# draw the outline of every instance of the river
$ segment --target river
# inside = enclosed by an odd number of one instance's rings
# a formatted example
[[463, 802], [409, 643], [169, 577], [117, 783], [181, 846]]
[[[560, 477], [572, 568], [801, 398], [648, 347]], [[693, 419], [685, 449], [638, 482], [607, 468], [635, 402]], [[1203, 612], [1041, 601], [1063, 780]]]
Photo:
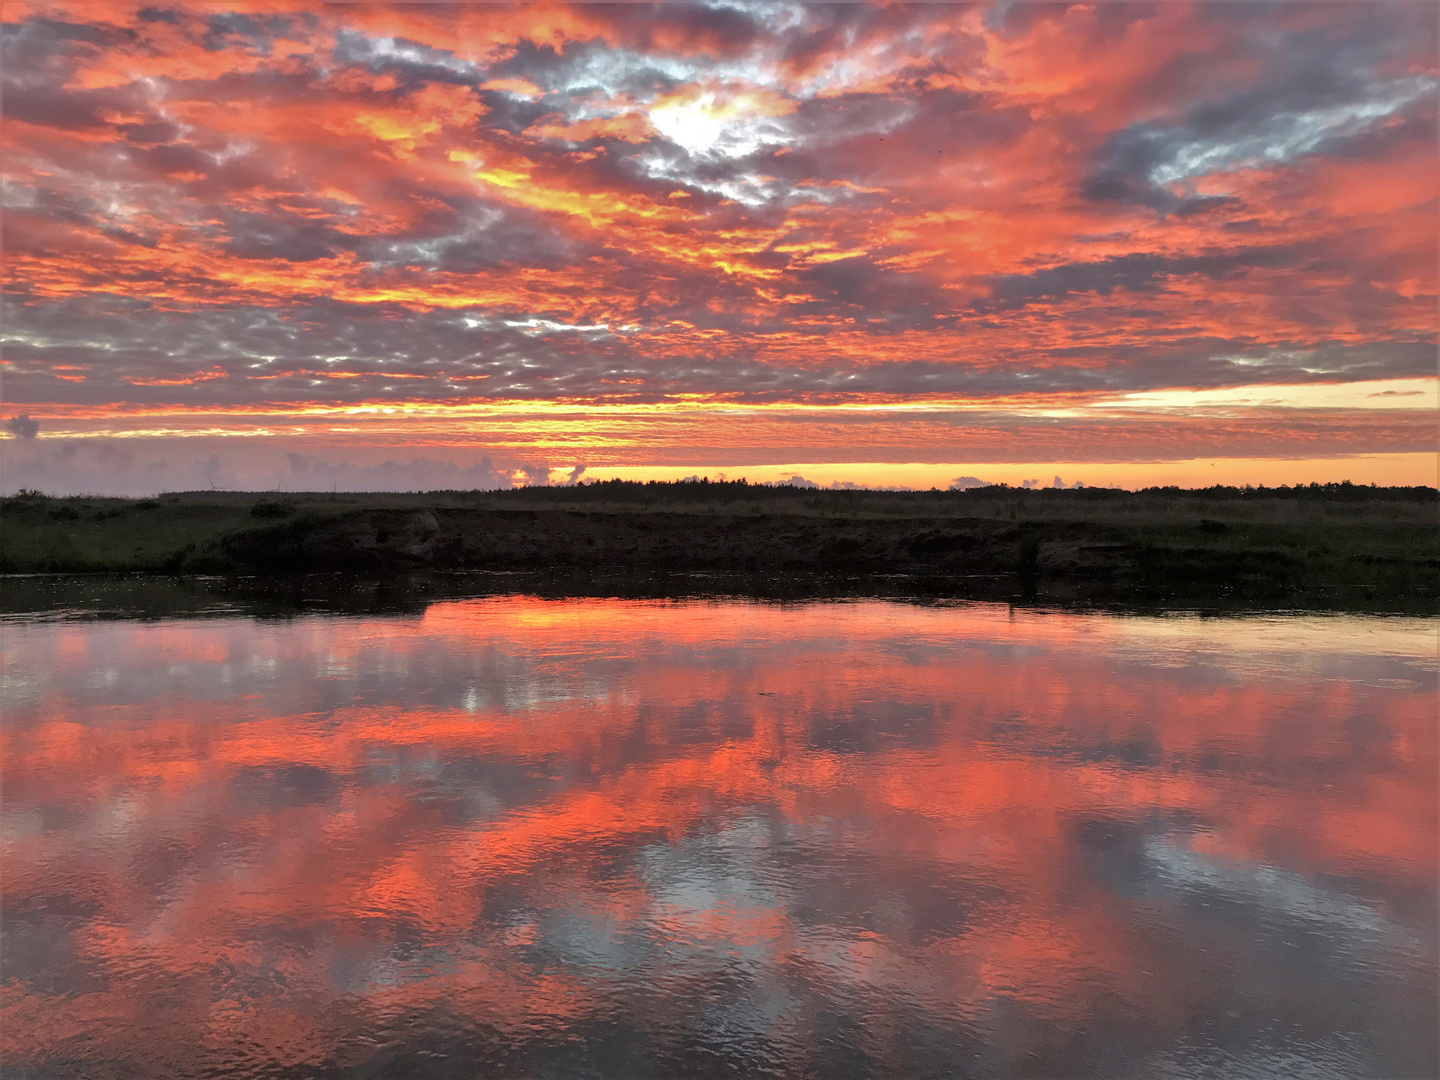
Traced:
[[401, 615], [126, 619], [11, 615], [3, 623], [3, 936], [0, 1027], [6, 1074], [22, 1077], [1010, 1077], [1396, 1077], [1437, 1075], [1437, 620], [1344, 615], [1140, 616], [1013, 609], [1001, 604], [820, 601], [552, 599], [502, 596], [441, 602]]

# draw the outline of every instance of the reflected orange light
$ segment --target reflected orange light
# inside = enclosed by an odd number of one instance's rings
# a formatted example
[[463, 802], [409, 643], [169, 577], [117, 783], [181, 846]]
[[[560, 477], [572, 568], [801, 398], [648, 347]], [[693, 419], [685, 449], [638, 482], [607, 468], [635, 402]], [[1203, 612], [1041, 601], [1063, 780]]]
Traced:
[[[1437, 869], [1432, 627], [1424, 620], [1297, 618], [1230, 622], [1013, 613], [988, 605], [661, 603], [514, 597], [433, 605], [419, 618], [30, 625], [6, 633], [5, 670], [17, 673], [3, 736], [7, 830], [4, 893], [10, 911], [39, 897], [87, 914], [72, 939], [77, 961], [98, 971], [143, 969], [203, 984], [214, 1039], [275, 1038], [274, 1060], [314, 1061], [350, 1036], [272, 999], [232, 1000], [226, 971], [272, 969], [324, 1002], [337, 952], [385, 955], [396, 933], [419, 934], [446, 962], [364, 985], [369, 1007], [405, 1011], [436, 1002], [508, 1029], [580, 1014], [603, 988], [582, 971], [534, 972], [522, 958], [540, 933], [533, 921], [491, 925], [486, 897], [501, 887], [608, 927], [662, 927], [679, 965], [686, 950], [745, 950], [768, 970], [804, 960], [838, 984], [925, 988], [927, 1007], [959, 1019], [1001, 997], [1061, 1024], [1079, 1022], [1100, 991], [1152, 1012], [1183, 1016], [1206, 983], [1170, 980], [1160, 999], [1147, 972], [1169, 963], [1128, 921], [1123, 901], [1080, 870], [1075, 833], [1088, 822], [1169, 822], [1177, 848], [1224, 866], [1280, 866], [1285, 874], [1432, 883]], [[892, 875], [958, 875], [996, 890], [1000, 907], [926, 941], [923, 958], [883, 931], [833, 932], [822, 949], [790, 899], [757, 889], [688, 898], [623, 861], [735, 831], [737, 868], [766, 850], [765, 829], [741, 842], [751, 819], [888, 866]], [[11, 984], [0, 991], [8, 1058], [31, 1060], [83, 1031], [103, 1042], [149, 1015], [135, 996], [112, 989], [60, 996]], [[185, 851], [181, 872], [152, 887], [136, 870], [167, 843]], [[271, 927], [309, 928], [314, 945], [273, 956], [257, 943]], [[1365, 717], [1364, 752], [1357, 758], [1355, 717]], [[63, 850], [70, 870], [57, 878], [54, 852]]]

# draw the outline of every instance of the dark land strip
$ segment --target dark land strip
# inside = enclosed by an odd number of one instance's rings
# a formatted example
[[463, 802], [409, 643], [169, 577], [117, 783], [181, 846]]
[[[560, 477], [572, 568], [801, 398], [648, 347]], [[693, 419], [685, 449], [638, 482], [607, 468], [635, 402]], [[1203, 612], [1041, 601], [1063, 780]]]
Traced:
[[[958, 492], [821, 491], [727, 483], [638, 484], [613, 482], [566, 488], [412, 494], [180, 493], [152, 499], [52, 498], [26, 493], [0, 501], [0, 573], [218, 575], [226, 597], [273, 596], [282, 609], [421, 603], [443, 596], [523, 590], [548, 595], [749, 595], [782, 599], [812, 596], [908, 595], [1148, 608], [1349, 610], [1440, 613], [1440, 503], [1435, 489], [1329, 485], [1304, 488], [1116, 491], [989, 488]], [[4, 610], [18, 610], [56, 583], [6, 578]]]

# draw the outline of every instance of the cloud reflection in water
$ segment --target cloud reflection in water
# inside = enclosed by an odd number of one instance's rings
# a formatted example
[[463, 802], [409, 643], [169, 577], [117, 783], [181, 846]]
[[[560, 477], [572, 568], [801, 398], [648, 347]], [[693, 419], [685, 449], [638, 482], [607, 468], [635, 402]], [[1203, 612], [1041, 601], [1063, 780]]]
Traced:
[[812, 1076], [1426, 1074], [1436, 1069], [1436, 673], [1433, 622], [1358, 618], [1215, 620], [1020, 613], [989, 605], [674, 603], [512, 597], [432, 605], [420, 618], [10, 623], [5, 636], [3, 1049], [7, 1063], [31, 1076], [357, 1075]]

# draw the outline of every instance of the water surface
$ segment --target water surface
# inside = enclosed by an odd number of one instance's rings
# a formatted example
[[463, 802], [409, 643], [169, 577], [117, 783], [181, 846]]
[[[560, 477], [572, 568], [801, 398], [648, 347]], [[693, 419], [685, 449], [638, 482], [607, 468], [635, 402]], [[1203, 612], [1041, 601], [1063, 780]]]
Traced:
[[7, 1075], [34, 1077], [503, 1077], [1424, 1076], [1437, 1074], [1437, 621], [1334, 616], [1213, 619], [1018, 612], [999, 605], [498, 599], [440, 603], [409, 616], [7, 622], [4, 626], [3, 970], [0, 974], [0, 1040]]

